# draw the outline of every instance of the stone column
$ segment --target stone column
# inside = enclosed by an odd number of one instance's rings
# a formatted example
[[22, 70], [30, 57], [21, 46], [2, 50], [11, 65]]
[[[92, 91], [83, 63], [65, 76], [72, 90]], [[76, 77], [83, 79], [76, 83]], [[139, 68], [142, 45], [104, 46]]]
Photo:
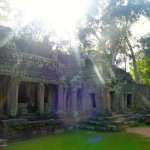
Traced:
[[106, 89], [107, 88], [103, 88], [103, 108], [105, 111], [107, 107], [106, 106], [107, 102]]
[[95, 94], [96, 106], [97, 109], [100, 109], [100, 105], [99, 96], [97, 92]]
[[67, 109], [66, 106], [67, 101], [66, 103], [67, 99], [67, 94], [68, 90], [67, 86], [64, 90], [63, 101], [63, 111], [65, 115], [66, 113]]
[[110, 98], [110, 92], [108, 87], [104, 88], [104, 94], [103, 98], [104, 96], [103, 101], [103, 106], [104, 110], [106, 110], [111, 111], [111, 107]]
[[17, 77], [11, 77], [11, 78], [8, 89], [7, 104], [7, 113], [11, 116], [16, 116], [16, 115], [18, 112], [18, 93], [20, 81], [19, 80]]
[[43, 83], [39, 83], [38, 86], [38, 113], [42, 114], [43, 112], [44, 114], [44, 84]]
[[114, 107], [115, 105], [114, 110], [115, 112], [119, 113], [119, 102], [120, 100], [118, 94], [116, 92], [115, 90], [115, 92], [114, 95], [115, 93], [114, 100]]
[[107, 101], [107, 109], [110, 113], [111, 109], [111, 103], [110, 96], [110, 92], [109, 88], [106, 88]]
[[62, 85], [59, 85], [58, 88], [58, 108], [57, 106], [58, 110], [57, 108], [57, 113], [60, 113], [58, 114], [63, 113], [63, 90], [64, 90]]
[[71, 106], [73, 116], [76, 117], [78, 116], [78, 112], [77, 103], [77, 89], [72, 89], [71, 92], [71, 104], [72, 108]]

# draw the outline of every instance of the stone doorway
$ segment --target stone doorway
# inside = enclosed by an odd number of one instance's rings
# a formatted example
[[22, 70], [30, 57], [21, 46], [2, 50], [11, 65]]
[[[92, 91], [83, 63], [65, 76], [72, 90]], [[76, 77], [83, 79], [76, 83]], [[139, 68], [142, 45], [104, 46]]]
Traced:
[[38, 108], [37, 104], [38, 106], [37, 99], [37, 92], [38, 92], [37, 88], [37, 84], [33, 83], [31, 83], [21, 82], [19, 86], [18, 99], [18, 110], [19, 114], [24, 115], [28, 113], [34, 114], [32, 113], [37, 113], [37, 106]]
[[50, 84], [46, 84], [45, 86], [44, 95], [44, 110], [47, 112], [55, 111], [56, 112], [57, 111], [58, 103], [58, 95], [57, 86], [55, 85]]
[[132, 108], [132, 94], [127, 94], [127, 108]]
[[52, 107], [51, 108], [53, 112], [57, 112], [58, 104], [58, 89], [56, 85], [53, 85], [53, 92], [52, 103]]
[[115, 95], [114, 91], [111, 91], [110, 94], [110, 101], [111, 111], [115, 111]]
[[96, 104], [95, 93], [90, 93], [90, 96], [92, 104], [92, 108], [96, 108]]

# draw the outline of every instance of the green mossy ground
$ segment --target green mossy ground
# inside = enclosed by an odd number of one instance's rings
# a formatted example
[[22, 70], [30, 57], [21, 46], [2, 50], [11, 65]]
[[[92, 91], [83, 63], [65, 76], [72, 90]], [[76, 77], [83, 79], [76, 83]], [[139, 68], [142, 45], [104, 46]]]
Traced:
[[[101, 133], [83, 130], [75, 130], [73, 131], [68, 131], [60, 134], [56, 134], [47, 136], [38, 137], [33, 139], [16, 142], [10, 143], [8, 143], [6, 150], [146, 150], [150, 149], [150, 138], [135, 134], [124, 132], [126, 131], [118, 132], [114, 132], [108, 133], [110, 132]], [[96, 142], [91, 143], [86, 141], [90, 138], [95, 137], [99, 137], [97, 136], [102, 136], [102, 139]]]

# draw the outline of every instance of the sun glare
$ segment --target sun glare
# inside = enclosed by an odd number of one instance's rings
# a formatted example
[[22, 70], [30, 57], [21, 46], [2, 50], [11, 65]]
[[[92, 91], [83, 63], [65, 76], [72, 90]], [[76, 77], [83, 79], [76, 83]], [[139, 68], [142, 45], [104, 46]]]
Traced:
[[24, 20], [26, 23], [34, 18], [40, 18], [52, 24], [56, 29], [56, 30], [63, 31], [70, 31], [74, 29], [77, 21], [80, 18], [84, 15], [84, 12], [89, 0], [41, 0], [25, 0], [23, 1], [19, 0], [15, 0], [15, 4], [14, 2], [15, 7], [25, 11], [26, 13]]
[[142, 18], [141, 16], [138, 22], [137, 20], [136, 24], [135, 22], [131, 29], [134, 36], [138, 38], [141, 38], [139, 37], [144, 36], [148, 33], [150, 33], [150, 22], [146, 17], [142, 16]]

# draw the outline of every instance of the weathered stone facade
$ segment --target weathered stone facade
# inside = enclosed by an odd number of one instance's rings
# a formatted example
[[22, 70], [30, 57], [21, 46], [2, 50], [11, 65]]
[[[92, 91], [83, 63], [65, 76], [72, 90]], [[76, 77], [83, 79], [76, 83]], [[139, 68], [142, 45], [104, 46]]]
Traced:
[[[92, 50], [84, 53], [80, 53], [77, 51], [72, 52], [69, 54], [65, 54], [58, 52], [46, 51], [41, 48], [41, 53], [37, 52], [35, 53], [32, 49], [24, 50], [18, 49], [16, 44], [16, 48], [14, 48], [9, 44], [0, 48], [0, 116], [9, 116], [13, 117], [29, 115], [41, 115], [54, 113], [58, 114], [61, 119], [72, 118], [77, 121], [85, 117], [89, 117], [94, 111], [106, 111], [110, 112], [114, 111], [118, 113], [124, 113], [129, 108], [135, 108], [135, 99], [134, 98], [138, 99], [137, 97], [139, 89], [137, 86], [136, 91], [130, 75], [121, 69], [109, 65], [101, 54], [102, 53]], [[138, 104], [141, 100], [136, 101]], [[148, 95], [147, 93], [143, 93], [144, 95]]]
[[[19, 51], [14, 50], [6, 47], [1, 48], [0, 71], [1, 93], [0, 97], [1, 107], [1, 114], [5, 115], [7, 114], [11, 116], [24, 115], [35, 113], [41, 114], [53, 112], [57, 113], [63, 117], [68, 115], [74, 117], [74, 118], [83, 116], [82, 117], [91, 115], [95, 111], [104, 110], [111, 111], [124, 112], [123, 88], [124, 84], [116, 83], [116, 79], [115, 75], [111, 67], [108, 66], [104, 58], [101, 57], [99, 52], [91, 51], [87, 54], [74, 52], [74, 54], [58, 54], [61, 55], [65, 55], [60, 59], [52, 57], [50, 58], [34, 55], [31, 53], [27, 53]], [[115, 83], [112, 83], [113, 80]]]

